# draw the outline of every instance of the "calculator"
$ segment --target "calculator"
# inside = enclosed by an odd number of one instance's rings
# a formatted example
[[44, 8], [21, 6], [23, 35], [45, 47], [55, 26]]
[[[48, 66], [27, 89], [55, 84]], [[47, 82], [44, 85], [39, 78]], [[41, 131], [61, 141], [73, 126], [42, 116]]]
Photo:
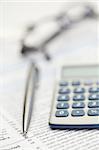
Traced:
[[99, 65], [84, 65], [80, 66], [64, 66], [62, 67], [59, 80], [56, 81], [55, 86], [53, 98], [52, 103], [51, 111], [50, 115], [49, 124], [52, 129], [75, 129], [94, 128], [99, 128]]

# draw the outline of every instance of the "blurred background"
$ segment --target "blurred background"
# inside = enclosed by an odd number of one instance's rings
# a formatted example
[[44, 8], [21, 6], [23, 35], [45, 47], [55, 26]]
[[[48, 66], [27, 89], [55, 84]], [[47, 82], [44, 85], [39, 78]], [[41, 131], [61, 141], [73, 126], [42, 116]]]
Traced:
[[[0, 3], [0, 36], [1, 42], [0, 46], [3, 46], [3, 51], [1, 50], [3, 56], [5, 56], [0, 58], [4, 61], [5, 58], [6, 60], [6, 55], [10, 57], [11, 57], [10, 53], [12, 50], [13, 58], [9, 59], [10, 62], [14, 57], [14, 52], [15, 54], [15, 59], [16, 57], [16, 50], [19, 54], [20, 52], [21, 47], [20, 40], [24, 37], [24, 33], [28, 27], [29, 26], [35, 25], [36, 22], [37, 28], [32, 32], [34, 33], [30, 34], [28, 40], [25, 40], [26, 43], [33, 46], [40, 46], [41, 43], [59, 29], [61, 23], [60, 22], [55, 20], [59, 16], [64, 14], [64, 12], [66, 13], [62, 21], [68, 25], [72, 19], [75, 20], [80, 18], [84, 10], [83, 7], [88, 5], [92, 7], [96, 12], [98, 12], [98, 8], [99, 4], [98, 5], [98, 0], [94, 0], [86, 1], [82, 0], [76, 1], [69, 1], [65, 0], [61, 1], [48, 1], [50, 0], [45, 1], [39, 0], [21, 1], [1, 0]], [[66, 49], [67, 53], [68, 56], [67, 59], [70, 59], [71, 56], [68, 53], [69, 52], [73, 50], [74, 56], [75, 59], [80, 59], [79, 58], [81, 54], [80, 50], [78, 52], [77, 49], [82, 49], [82, 53], [84, 53], [84, 49], [87, 50], [89, 56], [88, 48], [82, 48], [81, 44], [86, 47], [84, 43], [84, 41], [88, 43], [87, 39], [88, 40], [95, 40], [94, 45], [97, 44], [98, 32], [98, 22], [97, 18], [92, 20], [90, 16], [89, 19], [85, 19], [85, 21], [80, 21], [82, 22], [78, 23], [68, 31], [67, 28], [65, 33], [63, 30], [63, 34], [54, 40], [51, 41], [48, 48], [51, 54], [55, 56], [56, 54], [56, 50], [62, 49]], [[9, 42], [8, 41], [12, 43], [17, 41], [17, 45], [15, 44], [17, 48], [11, 48], [8, 52], [4, 54], [4, 51], [6, 51], [6, 46], [5, 42]], [[97, 51], [92, 52], [90, 49], [91, 53], [95, 53], [90, 56], [92, 61], [97, 60], [98, 51]], [[91, 44], [87, 44], [88, 47]], [[85, 62], [87, 58], [84, 58]], [[79, 57], [75, 58], [76, 55], [77, 56]], [[91, 48], [92, 50], [92, 46], [90, 46]], [[88, 42], [92, 43], [91, 41]]]

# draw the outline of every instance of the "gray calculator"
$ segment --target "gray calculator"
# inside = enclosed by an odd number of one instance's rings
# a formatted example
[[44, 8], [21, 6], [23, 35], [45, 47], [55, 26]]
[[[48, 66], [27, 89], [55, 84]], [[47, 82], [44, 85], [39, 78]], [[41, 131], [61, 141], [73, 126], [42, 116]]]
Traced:
[[51, 110], [49, 122], [50, 127], [54, 129], [72, 129], [77, 128], [75, 129], [92, 128], [99, 128], [99, 65], [88, 65], [90, 66], [84, 65], [86, 66], [63, 66], [61, 70], [61, 73], [59, 81], [56, 82], [55, 87], [54, 93]]

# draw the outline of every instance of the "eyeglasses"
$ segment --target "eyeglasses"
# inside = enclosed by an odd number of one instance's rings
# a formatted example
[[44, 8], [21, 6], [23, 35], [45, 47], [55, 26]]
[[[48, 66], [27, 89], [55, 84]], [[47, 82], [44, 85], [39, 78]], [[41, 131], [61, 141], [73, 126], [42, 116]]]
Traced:
[[[55, 16], [47, 17], [42, 19], [41, 21], [31, 25], [27, 27], [23, 37], [21, 41], [21, 51], [22, 55], [26, 55], [30, 53], [30, 52], [34, 53], [37, 52], [41, 52], [44, 56], [46, 60], [50, 60], [51, 58], [51, 57], [47, 51], [46, 47], [55, 39], [63, 33], [72, 28], [77, 24], [86, 19], [98, 19], [99, 17], [99, 15], [95, 9], [91, 6], [87, 5], [82, 5], [84, 6], [75, 6], [75, 7], [71, 9], [66, 12], [67, 11], [62, 11], [62, 12]], [[41, 29], [46, 24], [50, 24], [48, 23], [52, 22], [58, 26], [57, 30], [53, 31], [50, 35], [46, 37], [46, 34], [44, 40], [40, 42], [40, 44], [29, 46], [26, 42], [27, 39], [30, 34], [35, 33], [33, 32], [39, 28], [37, 27], [41, 27]], [[76, 12], [75, 10], [76, 8]]]

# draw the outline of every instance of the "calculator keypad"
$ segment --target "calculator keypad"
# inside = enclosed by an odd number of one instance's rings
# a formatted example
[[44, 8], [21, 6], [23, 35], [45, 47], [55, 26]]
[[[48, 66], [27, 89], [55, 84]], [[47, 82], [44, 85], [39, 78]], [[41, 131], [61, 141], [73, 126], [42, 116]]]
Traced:
[[75, 117], [80, 117], [85, 115], [90, 116], [99, 116], [99, 81], [93, 82], [95, 81], [88, 80], [81, 82], [83, 81], [77, 80], [73, 80], [72, 82], [66, 81], [61, 81], [59, 84], [57, 99], [56, 110], [55, 116], [58, 117], [66, 117], [70, 116]]

